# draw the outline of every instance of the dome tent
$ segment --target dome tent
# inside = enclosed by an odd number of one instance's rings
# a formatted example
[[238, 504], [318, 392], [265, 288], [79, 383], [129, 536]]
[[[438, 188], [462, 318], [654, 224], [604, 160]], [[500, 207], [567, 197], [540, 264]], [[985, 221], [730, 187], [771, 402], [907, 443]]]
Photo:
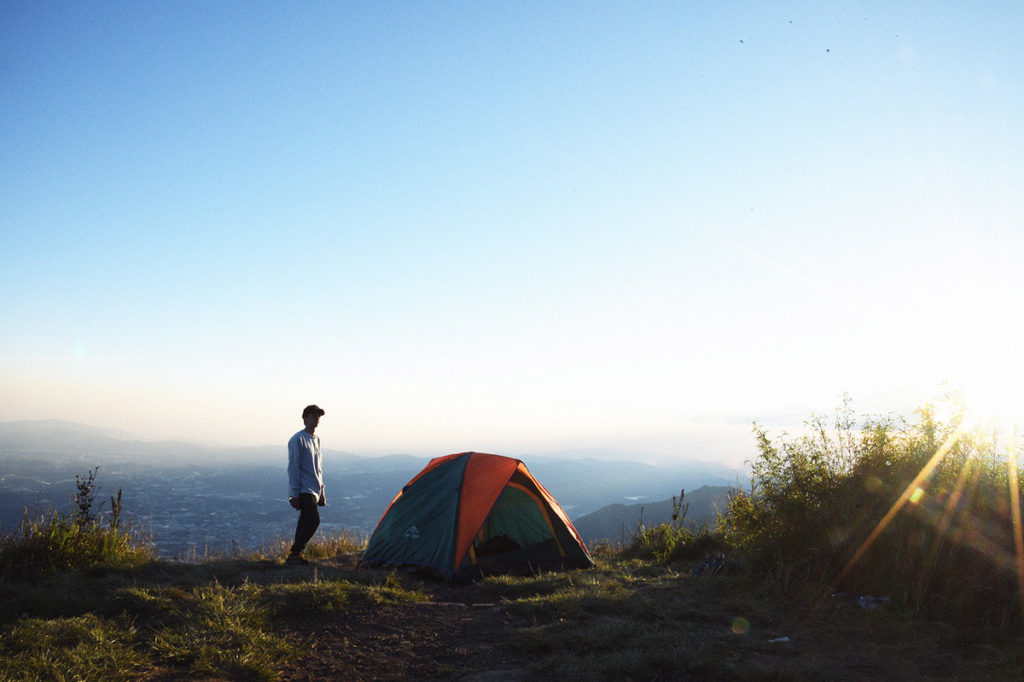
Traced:
[[369, 566], [389, 565], [421, 567], [449, 580], [461, 581], [492, 573], [523, 573], [546, 569], [591, 567], [593, 562], [580, 536], [556, 500], [530, 473], [521, 460], [492, 454], [465, 452], [434, 459], [401, 490], [386, 510], [369, 540], [360, 563]]

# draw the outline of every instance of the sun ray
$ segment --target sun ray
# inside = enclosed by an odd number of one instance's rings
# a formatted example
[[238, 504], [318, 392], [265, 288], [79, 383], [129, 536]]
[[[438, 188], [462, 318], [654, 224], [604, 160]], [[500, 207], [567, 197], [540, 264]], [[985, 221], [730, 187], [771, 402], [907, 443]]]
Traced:
[[[964, 491], [971, 476], [977, 469], [973, 459], [968, 459], [958, 475], [955, 487], [949, 494], [941, 514], [937, 522], [933, 523], [937, 531], [928, 563], [934, 569], [922, 578], [922, 592], [929, 583], [944, 542], [950, 535], [949, 529], [953, 526], [954, 517], [964, 498]], [[960, 534], [958, 530], [952, 534], [952, 541], [957, 543], [957, 538]]]
[[954, 514], [964, 499], [964, 490], [966, 489], [969, 479], [977, 480], [976, 476], [971, 475], [976, 474], [978, 468], [973, 459], [968, 459], [964, 466], [958, 474], [956, 485], [953, 491], [951, 491], [945, 508], [937, 526], [938, 534], [939, 538], [946, 536], [948, 530], [952, 523]]
[[961, 435], [959, 427], [952, 432], [906, 488], [889, 510], [873, 529], [869, 535], [858, 548], [852, 557], [832, 582], [833, 588], [841, 583], [846, 576], [863, 557], [875, 541], [907, 503], [920, 494], [922, 484], [929, 478], [943, 458], [947, 455]]
[[1013, 526], [1017, 581], [1022, 603], [1024, 603], [1024, 533], [1022, 533], [1021, 505], [1018, 478], [1016, 451], [1017, 433], [1014, 429], [1007, 452], [1008, 489], [1011, 511], [1011, 515]]

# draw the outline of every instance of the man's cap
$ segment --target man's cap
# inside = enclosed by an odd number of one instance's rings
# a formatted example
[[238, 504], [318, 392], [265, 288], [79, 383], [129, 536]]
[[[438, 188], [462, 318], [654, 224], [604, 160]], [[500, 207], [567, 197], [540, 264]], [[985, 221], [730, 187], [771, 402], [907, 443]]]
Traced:
[[322, 417], [325, 413], [325, 411], [316, 405], [314, 404], [305, 407], [302, 413], [302, 417], [304, 418], [312, 414], [315, 414]]

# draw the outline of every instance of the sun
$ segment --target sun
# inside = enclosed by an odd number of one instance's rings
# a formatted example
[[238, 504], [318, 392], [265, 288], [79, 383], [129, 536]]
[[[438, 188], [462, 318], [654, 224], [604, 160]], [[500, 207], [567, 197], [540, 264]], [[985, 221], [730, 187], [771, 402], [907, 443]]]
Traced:
[[964, 380], [956, 391], [963, 408], [963, 417], [962, 426], [965, 430], [982, 429], [995, 431], [1001, 436], [1007, 438], [1013, 437], [1024, 425], [1024, 381], [1016, 372], [1008, 371], [1004, 374], [987, 373], [975, 375]]

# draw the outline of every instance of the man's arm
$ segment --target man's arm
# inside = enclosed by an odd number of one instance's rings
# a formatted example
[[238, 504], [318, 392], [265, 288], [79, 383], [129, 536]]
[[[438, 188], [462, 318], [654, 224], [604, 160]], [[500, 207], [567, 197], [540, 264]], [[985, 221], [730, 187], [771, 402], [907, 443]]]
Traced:
[[325, 487], [322, 480], [322, 453], [319, 436], [315, 436], [316, 446], [316, 455], [315, 453], [316, 462], [315, 466], [321, 473], [318, 477], [320, 480], [320, 495], [318, 501], [318, 506], [326, 506], [326, 496]]
[[288, 465], [289, 495], [290, 499], [297, 499], [300, 493], [301, 481], [300, 475], [301, 449], [298, 438], [293, 437], [288, 443]]

